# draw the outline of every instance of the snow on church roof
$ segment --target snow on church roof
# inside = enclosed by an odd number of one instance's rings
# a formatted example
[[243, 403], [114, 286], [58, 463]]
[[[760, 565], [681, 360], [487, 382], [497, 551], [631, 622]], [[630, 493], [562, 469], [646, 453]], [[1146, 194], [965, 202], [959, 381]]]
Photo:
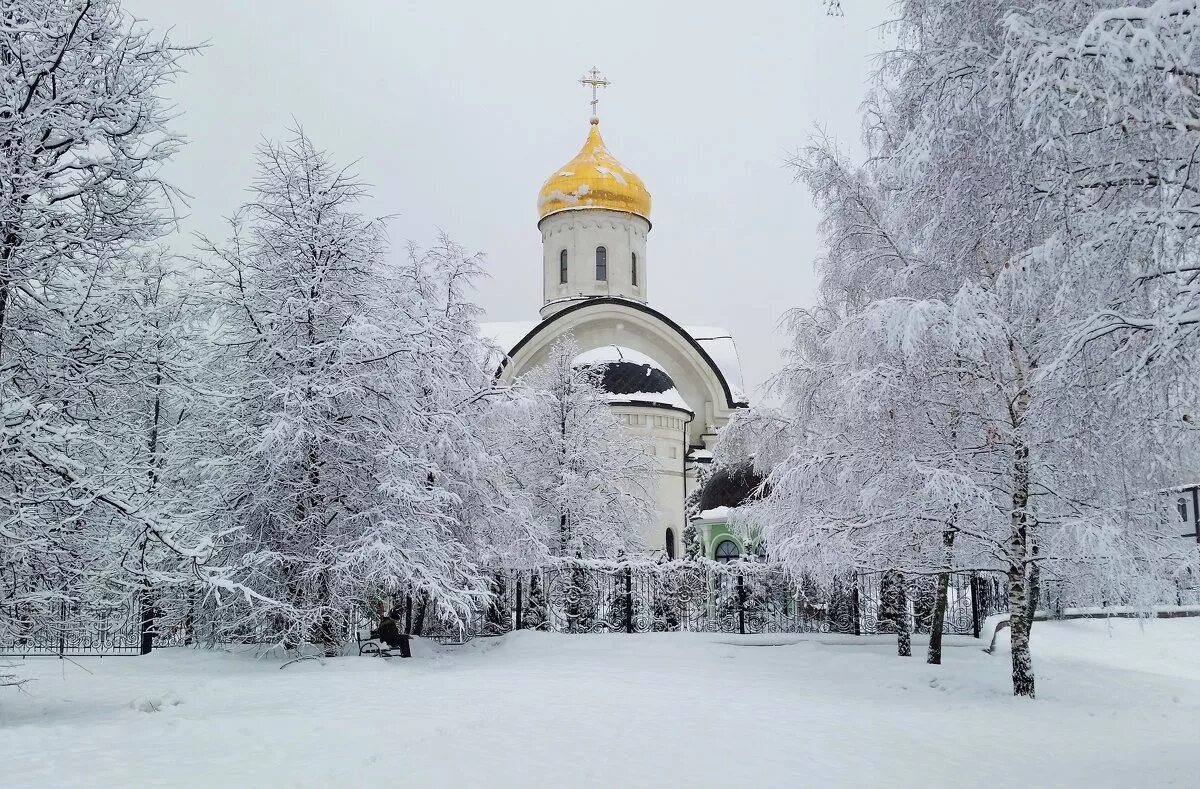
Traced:
[[606, 345], [580, 353], [572, 362], [576, 365], [594, 365], [619, 362], [626, 362], [641, 366], [648, 366], [655, 370], [662, 370], [662, 366], [648, 355], [629, 348], [615, 345]]
[[730, 388], [735, 402], [749, 403], [744, 391], [742, 370], [736, 345], [729, 331], [720, 327], [698, 326], [684, 326], [684, 330], [706, 351], [720, 370]]
[[580, 353], [573, 361], [573, 366], [602, 368], [601, 385], [607, 394], [607, 400], [611, 403], [650, 403], [677, 408], [694, 413], [676, 389], [673, 381], [661, 365], [650, 357], [634, 350], [616, 345], [606, 345]]
[[[701, 346], [717, 366], [729, 387], [735, 403], [749, 403], [744, 391], [742, 370], [736, 345], [730, 332], [723, 328], [707, 326], [684, 326], [684, 331]], [[480, 324], [480, 336], [494, 343], [505, 354], [509, 353], [526, 335], [539, 325], [539, 321], [513, 321], [509, 322], [489, 322]]]

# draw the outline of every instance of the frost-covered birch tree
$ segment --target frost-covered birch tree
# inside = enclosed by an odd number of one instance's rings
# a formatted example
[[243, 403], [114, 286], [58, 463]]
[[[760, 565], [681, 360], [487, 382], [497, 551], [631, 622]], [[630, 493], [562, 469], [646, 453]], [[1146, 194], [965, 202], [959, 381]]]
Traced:
[[[921, 572], [962, 568], [1001, 569], [1009, 579], [1014, 693], [1034, 695], [1029, 639], [1039, 584], [1051, 578], [1080, 602], [1159, 600], [1196, 558], [1165, 526], [1151, 493], [1187, 468], [1187, 435], [1194, 425], [1194, 338], [1190, 331], [1191, 156], [1186, 137], [1195, 114], [1192, 2], [1156, 2], [1137, 8], [1106, 2], [998, 4], [980, 0], [966, 3], [899, 2], [891, 47], [865, 106], [866, 167], [856, 169], [821, 139], [796, 162], [824, 214], [821, 298], [816, 306], [795, 314], [790, 362], [775, 382], [784, 402], [783, 425], [754, 455], [767, 472], [778, 530], [772, 553], [792, 540], [794, 561], [861, 565], [880, 551], [888, 564]], [[893, 533], [883, 501], [909, 519]], [[912, 537], [913, 553], [895, 552], [901, 535]]]

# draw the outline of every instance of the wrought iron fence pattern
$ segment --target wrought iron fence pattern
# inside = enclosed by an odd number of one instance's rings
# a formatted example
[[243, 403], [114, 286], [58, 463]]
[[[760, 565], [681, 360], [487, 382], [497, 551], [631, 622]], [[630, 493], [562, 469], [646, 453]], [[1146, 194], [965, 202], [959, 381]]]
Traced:
[[81, 604], [59, 603], [33, 617], [26, 612], [11, 611], [9, 619], [15, 626], [0, 641], [0, 655], [25, 657], [46, 655], [65, 656], [130, 655], [141, 654], [143, 647], [142, 613], [139, 599], [135, 596], [123, 604]]
[[[930, 632], [937, 577], [913, 576], [894, 579], [883, 573], [863, 573], [830, 587], [790, 576], [778, 567], [765, 564], [674, 561], [656, 565], [635, 563], [607, 566], [584, 562], [529, 570], [494, 570], [489, 603], [466, 613], [441, 612], [418, 596], [401, 590], [390, 595], [402, 613], [406, 632], [442, 640], [461, 640], [527, 628], [568, 634], [609, 632], [822, 633], [867, 634], [893, 632], [897, 615], [907, 616], [915, 633]], [[168, 599], [133, 596], [126, 606], [62, 606], [0, 638], [0, 655], [135, 655], [157, 646], [263, 644], [265, 632], [276, 632], [269, 610], [251, 610], [245, 601], [220, 604], [193, 591], [179, 590]], [[990, 614], [1007, 610], [1007, 588], [1002, 574], [951, 573], [943, 633], [978, 636], [980, 622]], [[351, 641], [371, 623], [373, 607], [364, 603], [332, 618], [338, 634]], [[902, 583], [906, 605], [904, 613], [888, 610], [888, 583]]]
[[[895, 612], [888, 612], [885, 603], [886, 582], [883, 573], [864, 573], [824, 591], [805, 579], [795, 580], [780, 569], [756, 564], [718, 566], [707, 563], [674, 562], [650, 567], [629, 564], [611, 569], [580, 564], [522, 571], [508, 570], [493, 573], [491, 603], [463, 618], [434, 618], [422, 628], [421, 635], [462, 639], [526, 628], [563, 633], [687, 631], [755, 634], [831, 632], [858, 634], [894, 632]], [[1002, 575], [954, 573], [950, 575], [943, 633], [977, 636], [981, 620], [1007, 608], [1006, 595], [1001, 595]], [[929, 633], [936, 593], [936, 576], [902, 577], [907, 605], [905, 613], [915, 633]]]

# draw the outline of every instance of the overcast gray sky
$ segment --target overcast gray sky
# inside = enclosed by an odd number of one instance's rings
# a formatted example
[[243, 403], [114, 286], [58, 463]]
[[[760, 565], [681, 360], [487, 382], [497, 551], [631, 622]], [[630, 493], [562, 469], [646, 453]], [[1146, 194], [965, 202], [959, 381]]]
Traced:
[[599, 105], [604, 137], [615, 157], [642, 177], [654, 198], [646, 264], [650, 303], [682, 324], [720, 325], [731, 330], [740, 348], [747, 385], [753, 391], [779, 366], [784, 339], [776, 329], [782, 312], [813, 300], [817, 218], [809, 197], [783, 163], [819, 123], [847, 144], [858, 146], [858, 108], [890, 0], [854, 0], [843, 19], [826, 17], [818, 0], [779, 2], [441, 2], [277, 0], [127, 0], [126, 8], [182, 43], [210, 42], [204, 54], [190, 59], [172, 94], [183, 114], [175, 126], [191, 140], [167, 172], [193, 198], [185, 229], [220, 234], [220, 221], [242, 202], [253, 171], [253, 149], [262, 136], [281, 137], [294, 118], [341, 162], [358, 161], [357, 170], [371, 186], [370, 214], [394, 214], [392, 240], [428, 242], [440, 227], [465, 246], [486, 253], [490, 276], [477, 295], [490, 320], [534, 319], [541, 304], [540, 237], [536, 227], [536, 194], [545, 177], [579, 151], [587, 130], [589, 94], [576, 80], [595, 63], [612, 82]]

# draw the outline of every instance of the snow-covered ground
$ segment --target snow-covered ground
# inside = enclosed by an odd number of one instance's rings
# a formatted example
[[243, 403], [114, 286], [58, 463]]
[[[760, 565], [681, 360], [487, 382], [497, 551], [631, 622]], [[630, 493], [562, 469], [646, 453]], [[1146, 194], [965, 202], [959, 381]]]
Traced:
[[1060, 787], [1196, 786], [1200, 780], [1200, 619], [1037, 623], [1033, 637], [1039, 699], [1015, 700], [1009, 694], [1005, 635], [995, 655], [984, 654], [973, 639], [953, 639], [941, 668], [893, 657], [888, 641], [829, 636], [753, 637], [689, 634], [565, 636], [527, 632], [450, 648], [419, 641], [413, 661], [350, 657], [280, 667], [281, 660], [183, 649], [161, 650], [144, 658], [28, 659], [17, 670], [36, 681], [0, 695], [0, 787], [226, 787], [457, 786], [520, 787], [985, 786]]

